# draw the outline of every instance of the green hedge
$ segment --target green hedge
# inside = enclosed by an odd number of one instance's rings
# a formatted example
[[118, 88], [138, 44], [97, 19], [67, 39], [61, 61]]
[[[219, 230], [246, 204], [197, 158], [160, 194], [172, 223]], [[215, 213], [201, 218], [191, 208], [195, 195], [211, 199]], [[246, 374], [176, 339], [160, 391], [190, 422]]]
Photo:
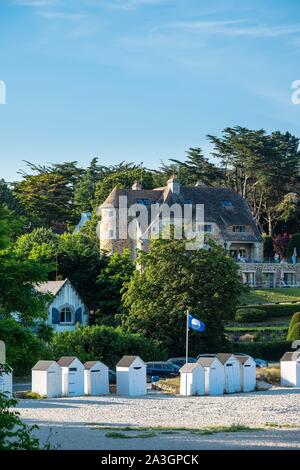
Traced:
[[287, 340], [292, 341], [300, 340], [300, 322], [296, 323], [295, 323], [291, 329], [291, 330], [288, 334]]
[[238, 309], [235, 316], [235, 320], [239, 323], [247, 323], [262, 322], [267, 319], [268, 315], [267, 314], [263, 309], [253, 308], [241, 308], [243, 309]]
[[245, 310], [257, 308], [260, 310], [262, 310], [266, 313], [267, 317], [268, 318], [270, 318], [275, 317], [274, 318], [286, 316], [287, 317], [291, 316], [295, 313], [299, 311], [300, 311], [300, 303], [291, 303], [289, 304], [273, 304], [267, 305], [247, 306], [243, 306], [241, 309]]
[[240, 343], [232, 343], [232, 351], [235, 353], [239, 352], [248, 354], [255, 358], [259, 358], [267, 360], [278, 361], [282, 357], [284, 353], [291, 350], [291, 342], [287, 341], [266, 341], [262, 342]]
[[56, 333], [53, 338], [52, 343], [54, 357], [57, 359], [62, 356], [76, 356], [83, 362], [90, 360], [101, 360], [110, 367], [114, 367], [123, 355], [139, 355], [144, 361], [155, 360], [160, 360], [165, 356], [165, 352], [161, 350], [157, 344], [150, 340], [140, 335], [126, 332], [118, 328], [102, 325], [97, 325], [93, 326], [81, 327], [73, 331], [69, 332]]

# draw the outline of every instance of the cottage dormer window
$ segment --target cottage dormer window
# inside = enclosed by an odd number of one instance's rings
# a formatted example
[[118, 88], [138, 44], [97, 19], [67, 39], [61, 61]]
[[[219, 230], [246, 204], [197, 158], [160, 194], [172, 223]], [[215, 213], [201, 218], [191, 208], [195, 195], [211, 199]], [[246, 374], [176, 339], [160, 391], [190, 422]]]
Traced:
[[241, 233], [246, 232], [246, 228], [245, 225], [234, 225], [232, 228], [233, 232], [236, 233]]
[[60, 323], [72, 323], [72, 310], [68, 307], [63, 307], [60, 312]]

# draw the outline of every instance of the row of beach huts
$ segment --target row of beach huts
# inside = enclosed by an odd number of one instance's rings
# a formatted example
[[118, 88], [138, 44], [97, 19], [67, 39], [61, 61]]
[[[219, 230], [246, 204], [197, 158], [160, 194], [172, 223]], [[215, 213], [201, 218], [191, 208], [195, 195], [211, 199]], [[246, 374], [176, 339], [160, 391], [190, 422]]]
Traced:
[[[229, 353], [220, 353], [209, 357], [200, 357], [197, 362], [185, 364], [180, 370], [180, 394], [186, 396], [221, 395], [225, 393], [252, 392], [256, 386], [256, 364], [251, 356], [236, 356]], [[100, 361], [89, 361], [84, 364], [76, 357], [70, 356], [60, 357], [57, 362], [52, 360], [41, 360], [32, 368], [32, 391], [48, 398], [59, 397], [108, 395], [110, 391], [109, 380], [109, 368]], [[116, 394], [124, 396], [140, 396], [147, 394], [147, 372], [145, 362], [138, 356], [125, 355], [116, 365]], [[300, 387], [300, 351], [285, 353], [281, 360], [281, 386]], [[0, 377], [0, 391], [12, 396], [12, 370]]]

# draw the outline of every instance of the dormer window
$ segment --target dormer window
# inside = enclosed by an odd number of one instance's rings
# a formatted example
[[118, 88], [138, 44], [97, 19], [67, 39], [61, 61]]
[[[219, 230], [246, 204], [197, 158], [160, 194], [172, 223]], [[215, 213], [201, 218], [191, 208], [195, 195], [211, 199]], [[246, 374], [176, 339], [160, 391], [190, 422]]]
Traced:
[[210, 224], [205, 224], [203, 225], [198, 225], [198, 230], [199, 232], [203, 232], [204, 231], [206, 233], [212, 233], [213, 229], [212, 225]]
[[146, 205], [151, 205], [151, 200], [149, 199], [137, 199], [137, 204], [145, 205], [148, 206]]
[[235, 225], [232, 227], [232, 231], [235, 233], [242, 233], [246, 232], [246, 226], [244, 225]]
[[232, 207], [233, 205], [232, 201], [230, 200], [222, 200], [221, 202], [221, 206], [225, 208], [228, 207]]

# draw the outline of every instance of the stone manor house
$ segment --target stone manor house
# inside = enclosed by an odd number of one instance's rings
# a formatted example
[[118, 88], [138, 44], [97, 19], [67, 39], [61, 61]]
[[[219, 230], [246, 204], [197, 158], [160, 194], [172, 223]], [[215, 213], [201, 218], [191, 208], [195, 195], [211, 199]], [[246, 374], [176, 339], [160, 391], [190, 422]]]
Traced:
[[[114, 188], [100, 208], [100, 251], [111, 254], [115, 252], [121, 253], [125, 249], [130, 249], [134, 259], [137, 255], [138, 250], [147, 250], [151, 229], [151, 206], [161, 207], [164, 203], [170, 207], [176, 204], [182, 206], [191, 205], [193, 209], [197, 205], [204, 205], [204, 219], [201, 224], [201, 229], [207, 237], [211, 238], [224, 247], [233, 258], [239, 263], [241, 276], [244, 283], [252, 287], [289, 287], [297, 285], [300, 281], [300, 264], [276, 263], [272, 260], [263, 260], [263, 241], [261, 233], [252, 216], [248, 202], [232, 189], [220, 187], [209, 187], [200, 182], [193, 186], [182, 186], [177, 178], [172, 176], [165, 187], [144, 190], [140, 182], [135, 182], [131, 189], [124, 189]], [[148, 222], [147, 227], [140, 227], [135, 214], [124, 219], [120, 217], [120, 200], [126, 200], [127, 210], [135, 204], [147, 208]], [[123, 236], [134, 219], [136, 224], [136, 234], [134, 238]], [[170, 222], [176, 225], [175, 217]], [[192, 209], [193, 217], [195, 211]]]

